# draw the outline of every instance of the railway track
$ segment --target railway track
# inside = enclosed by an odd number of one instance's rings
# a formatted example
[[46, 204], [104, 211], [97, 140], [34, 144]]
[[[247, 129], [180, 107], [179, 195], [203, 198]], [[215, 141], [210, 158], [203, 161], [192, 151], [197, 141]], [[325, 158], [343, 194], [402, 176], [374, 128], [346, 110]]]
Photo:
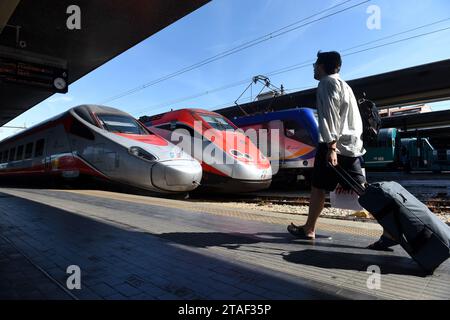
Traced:
[[448, 199], [432, 199], [430, 200], [425, 200], [424, 202], [434, 213], [438, 213], [449, 214], [450, 212], [450, 200]]

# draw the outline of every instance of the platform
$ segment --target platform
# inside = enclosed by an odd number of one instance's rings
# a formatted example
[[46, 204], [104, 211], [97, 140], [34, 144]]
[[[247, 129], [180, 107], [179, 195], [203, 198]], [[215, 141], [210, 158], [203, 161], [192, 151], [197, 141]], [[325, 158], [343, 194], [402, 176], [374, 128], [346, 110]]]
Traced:
[[[432, 276], [426, 276], [399, 246], [392, 252], [374, 252], [364, 248], [381, 234], [381, 229], [377, 224], [326, 219], [320, 219], [319, 234], [333, 237], [307, 241], [294, 240], [286, 231], [286, 226], [291, 222], [302, 224], [306, 217], [236, 209], [191, 202], [101, 191], [84, 190], [64, 191], [56, 190], [0, 188], [0, 298], [47, 299], [300, 299], [447, 299], [450, 295], [450, 261], [445, 262]], [[78, 265], [81, 269], [81, 290], [68, 290], [64, 288], [68, 275], [65, 270], [71, 265]], [[367, 287], [369, 265], [378, 265], [381, 270], [381, 288], [373, 291]]]

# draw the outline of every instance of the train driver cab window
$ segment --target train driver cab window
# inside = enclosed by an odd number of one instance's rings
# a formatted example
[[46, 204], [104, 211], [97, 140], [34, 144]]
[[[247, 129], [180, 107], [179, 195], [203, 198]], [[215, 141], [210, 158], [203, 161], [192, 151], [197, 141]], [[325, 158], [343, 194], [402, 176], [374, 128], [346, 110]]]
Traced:
[[236, 128], [232, 125], [224, 118], [221, 116], [217, 115], [213, 115], [199, 114], [199, 116], [213, 128], [219, 130], [223, 131], [224, 130], [235, 130]]
[[31, 142], [32, 143], [28, 143], [25, 147], [25, 157], [23, 158], [27, 159], [31, 159], [32, 157], [33, 147], [33, 143]]
[[9, 152], [9, 161], [14, 161], [15, 155], [15, 150], [16, 152], [15, 148], [11, 148]]
[[143, 135], [147, 135], [150, 133], [146, 129], [135, 120], [131, 117], [126, 116], [122, 115], [117, 115], [97, 114], [97, 118], [99, 119], [101, 124], [103, 128], [110, 132], [117, 133], [128, 134]]
[[[174, 129], [171, 131], [178, 130], [184, 130], [188, 132], [191, 137], [193, 137], [195, 136], [194, 129], [186, 124], [180, 123], [175, 122]], [[181, 133], [183, 133], [182, 131]]]
[[3, 153], [4, 152], [0, 151], [0, 163], [4, 162], [3, 161], [3, 157], [2, 159]]
[[34, 157], [39, 157], [43, 156], [44, 153], [45, 141], [44, 139], [37, 140], [35, 150]]
[[286, 136], [289, 137], [295, 137], [295, 129], [286, 129]]
[[[172, 124], [162, 124], [160, 125], [154, 126], [159, 129], [171, 131], [172, 129]], [[174, 128], [176, 126], [173, 126], [173, 130]]]
[[2, 163], [3, 161], [4, 163], [8, 161], [8, 157], [9, 151], [7, 150], [6, 149], [3, 153], [2, 159]]
[[17, 152], [15, 160], [22, 160], [23, 158], [24, 145], [20, 145], [17, 149]]
[[284, 121], [284, 134], [286, 137], [311, 146], [315, 145], [310, 133], [308, 130], [296, 121], [294, 120], [288, 120]]
[[73, 119], [73, 121], [71, 125], [70, 126], [69, 132], [74, 135], [81, 137], [88, 140], [95, 140], [95, 137], [91, 130], [79, 121], [75, 119]]

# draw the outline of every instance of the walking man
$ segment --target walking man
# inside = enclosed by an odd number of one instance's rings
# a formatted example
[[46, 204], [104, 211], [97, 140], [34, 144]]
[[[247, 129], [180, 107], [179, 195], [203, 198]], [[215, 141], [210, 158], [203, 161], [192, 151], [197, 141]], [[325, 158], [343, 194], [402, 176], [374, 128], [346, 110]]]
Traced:
[[[361, 158], [365, 153], [361, 137], [363, 132], [363, 125], [357, 102], [353, 92], [349, 85], [339, 77], [342, 61], [339, 52], [318, 52], [317, 60], [314, 64], [314, 78], [319, 81], [317, 92], [317, 107], [319, 131], [319, 140], [311, 182], [312, 188], [307, 222], [304, 226], [288, 225], [288, 231], [292, 234], [301, 239], [314, 240], [316, 233], [316, 223], [324, 207], [325, 193], [335, 190], [338, 184], [337, 176], [329, 166], [329, 162], [334, 166], [340, 165], [344, 169], [359, 183], [365, 185], [366, 181], [361, 166]], [[349, 186], [341, 185], [345, 189], [349, 189]]]

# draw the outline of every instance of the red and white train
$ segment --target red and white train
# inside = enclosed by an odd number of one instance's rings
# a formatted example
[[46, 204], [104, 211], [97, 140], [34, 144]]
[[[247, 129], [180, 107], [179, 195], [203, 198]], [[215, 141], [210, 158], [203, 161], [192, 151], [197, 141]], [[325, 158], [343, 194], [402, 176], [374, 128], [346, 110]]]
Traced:
[[252, 141], [230, 121], [221, 115], [210, 111], [199, 109], [183, 109], [157, 115], [140, 117], [140, 121], [152, 131], [174, 143], [178, 143], [181, 135], [183, 141], [189, 141], [190, 146], [188, 151], [184, 142], [182, 148], [201, 163], [203, 168], [203, 178], [200, 186], [217, 192], [233, 193], [240, 192], [247, 192], [265, 189], [270, 186], [272, 178], [272, 170], [270, 162], [260, 151]]
[[76, 178], [82, 176], [96, 177], [160, 193], [188, 192], [198, 187], [202, 177], [202, 166], [189, 155], [163, 138], [151, 132], [130, 115], [114, 108], [92, 105], [83, 105], [71, 109], [55, 117], [0, 142], [0, 179], [7, 177], [42, 177], [51, 176], [67, 178]]

